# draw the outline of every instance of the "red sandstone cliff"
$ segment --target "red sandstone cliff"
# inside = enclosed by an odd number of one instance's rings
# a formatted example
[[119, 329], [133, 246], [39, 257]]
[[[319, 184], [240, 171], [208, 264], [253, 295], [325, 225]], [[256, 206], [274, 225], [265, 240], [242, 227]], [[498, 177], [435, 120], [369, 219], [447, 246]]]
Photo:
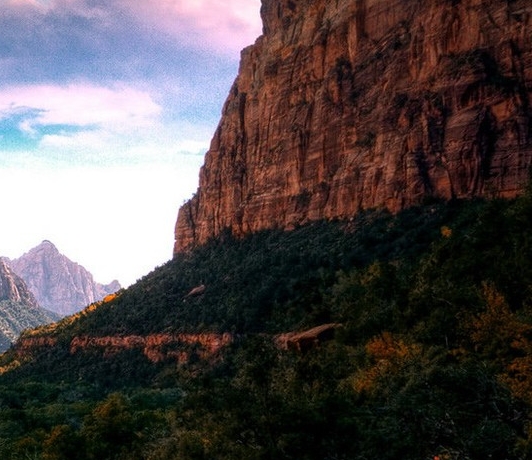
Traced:
[[182, 251], [228, 228], [236, 235], [276, 226], [285, 228], [314, 219], [351, 216], [362, 208], [384, 207], [394, 211], [420, 202], [425, 197], [515, 196], [528, 180], [532, 154], [532, 4], [525, 0], [262, 0], [263, 35], [242, 53], [240, 70], [223, 109], [222, 117], [200, 173], [200, 184], [196, 195], [180, 209], [176, 227], [176, 251]]

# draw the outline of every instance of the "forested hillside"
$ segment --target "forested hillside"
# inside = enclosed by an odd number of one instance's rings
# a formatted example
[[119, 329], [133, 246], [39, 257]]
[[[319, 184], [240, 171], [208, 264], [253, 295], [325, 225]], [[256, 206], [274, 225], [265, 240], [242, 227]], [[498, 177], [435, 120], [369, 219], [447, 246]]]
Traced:
[[[367, 211], [350, 220], [319, 222], [289, 231], [266, 230], [238, 240], [224, 234], [189, 253], [179, 254], [128, 289], [54, 325], [26, 332], [15, 346], [0, 358], [0, 459], [141, 459], [145, 460], [204, 459], [412, 459], [528, 459], [532, 454], [532, 235], [532, 193], [515, 200], [433, 202], [392, 215], [383, 211]], [[308, 331], [305, 341], [287, 333]], [[324, 325], [328, 335], [311, 332]]]

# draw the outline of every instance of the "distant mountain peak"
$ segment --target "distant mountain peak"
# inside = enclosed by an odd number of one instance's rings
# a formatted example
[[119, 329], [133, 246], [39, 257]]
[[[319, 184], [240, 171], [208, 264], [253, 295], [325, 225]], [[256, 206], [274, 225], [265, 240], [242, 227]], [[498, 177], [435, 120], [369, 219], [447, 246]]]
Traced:
[[60, 254], [60, 252], [56, 246], [50, 240], [44, 239], [41, 243], [36, 246], [28, 251], [28, 253], [31, 252], [44, 252], [52, 254]]
[[34, 247], [17, 259], [10, 261], [10, 266], [26, 283], [37, 299], [38, 303], [44, 308], [61, 315], [68, 315], [79, 311], [90, 304], [121, 288], [117, 280], [107, 285], [103, 285], [95, 281], [91, 273], [82, 266], [62, 254], [50, 240], [45, 239], [38, 246]]

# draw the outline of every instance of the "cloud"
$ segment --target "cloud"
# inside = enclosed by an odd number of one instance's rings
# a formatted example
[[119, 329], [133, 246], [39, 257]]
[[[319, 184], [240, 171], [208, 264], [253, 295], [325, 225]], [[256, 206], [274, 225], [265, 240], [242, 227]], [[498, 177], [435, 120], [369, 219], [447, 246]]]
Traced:
[[198, 117], [218, 117], [222, 103], [236, 74], [240, 49], [253, 41], [258, 34], [258, 0], [231, 0], [224, 2], [213, 0], [188, 1], [180, 0], [34, 0], [8, 0], [0, 16], [0, 88], [24, 85], [47, 84], [54, 86], [83, 81], [102, 87], [116, 85], [118, 81], [137, 88], [147, 88], [158, 104], [176, 113]]
[[134, 13], [138, 19], [153, 27], [159, 27], [186, 45], [192, 47], [212, 48], [219, 53], [225, 53], [233, 55], [246, 46], [253, 43], [261, 31], [261, 25], [259, 13], [260, 0], [193, 0], [189, 1], [177, 0], [146, 0], [134, 3], [127, 0], [121, 0], [122, 6], [128, 5], [124, 9]]
[[[261, 31], [261, 23], [259, 14], [260, 0], [68, 0], [9, 0], [3, 6], [2, 23], [6, 24], [18, 22], [23, 30], [33, 30], [33, 35], [39, 37], [42, 43], [54, 47], [63, 47], [70, 44], [62, 42], [62, 31], [69, 28], [72, 47], [95, 44], [101, 46], [109, 37], [119, 43], [121, 37], [127, 37], [129, 41], [137, 42], [143, 39], [159, 40], [162, 34], [175, 41], [176, 45], [187, 48], [234, 56], [244, 47], [252, 43]], [[18, 29], [11, 29], [16, 35]], [[32, 40], [25, 36], [24, 41]]]
[[171, 257], [174, 224], [179, 205], [192, 194], [197, 186], [198, 172], [237, 70], [240, 50], [253, 42], [260, 33], [259, 0], [1, 0], [0, 21], [0, 195], [9, 198], [0, 201], [0, 214], [9, 216], [10, 224], [0, 228], [0, 254], [15, 257], [47, 237], [69, 256], [89, 268], [100, 282], [117, 277], [126, 284]]
[[121, 85], [113, 87], [100, 87], [90, 84], [72, 84], [65, 86], [39, 85], [16, 86], [0, 89], [0, 119], [6, 120], [12, 118], [17, 121], [20, 134], [35, 139], [40, 139], [40, 146], [51, 148], [71, 148], [89, 145], [92, 150], [109, 146], [111, 136], [122, 136], [155, 126], [161, 113], [162, 109], [147, 92]]
[[137, 126], [160, 114], [161, 108], [148, 93], [127, 86], [117, 85], [113, 87], [101, 87], [90, 84], [71, 84], [66, 86], [46, 85], [30, 85], [14, 86], [0, 89], [0, 112], [4, 117], [13, 112], [20, 112], [21, 108], [31, 109], [35, 124], [66, 124], [77, 125], [110, 124], [128, 121]]
[[63, 86], [41, 85], [31, 85], [0, 88], [0, 152], [0, 167], [23, 168], [30, 164], [44, 168], [69, 168], [79, 165], [115, 167], [121, 165], [167, 165], [172, 168], [183, 162], [184, 156], [196, 156], [195, 163], [198, 168], [207, 149], [214, 128], [210, 122], [193, 122], [186, 118], [168, 118], [163, 109], [147, 91], [121, 85], [110, 87], [100, 87], [89, 84]]

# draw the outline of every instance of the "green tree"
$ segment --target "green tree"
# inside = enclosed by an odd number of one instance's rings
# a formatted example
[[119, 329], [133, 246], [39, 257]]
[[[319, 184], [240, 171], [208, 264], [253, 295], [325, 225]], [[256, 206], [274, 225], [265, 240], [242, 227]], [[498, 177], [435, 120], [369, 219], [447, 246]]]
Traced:
[[97, 405], [94, 409], [85, 419], [81, 431], [85, 443], [87, 460], [118, 460], [126, 459], [131, 460], [135, 458], [135, 446], [141, 437], [142, 423], [141, 419], [133, 414], [131, 405], [126, 397], [119, 393], [112, 393], [104, 401]]
[[43, 443], [43, 449], [42, 460], [84, 460], [82, 442], [78, 433], [68, 425], [58, 425], [53, 428], [48, 436]]

